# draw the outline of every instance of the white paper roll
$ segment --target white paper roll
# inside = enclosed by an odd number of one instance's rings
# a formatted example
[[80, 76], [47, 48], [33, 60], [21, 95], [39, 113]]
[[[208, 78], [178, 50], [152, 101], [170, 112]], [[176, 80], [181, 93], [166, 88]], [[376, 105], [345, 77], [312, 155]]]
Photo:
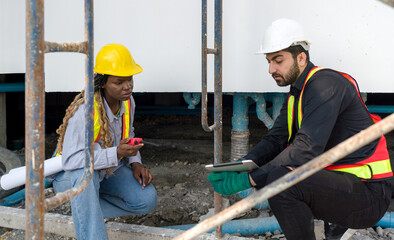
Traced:
[[[1, 175], [0, 184], [1, 188], [5, 190], [9, 190], [16, 187], [23, 185], [26, 183], [26, 166], [16, 168], [9, 171], [10, 172], [6, 174], [2, 176]], [[44, 176], [48, 176], [56, 173], [62, 171], [62, 159], [61, 155], [56, 157], [48, 159], [44, 161]]]

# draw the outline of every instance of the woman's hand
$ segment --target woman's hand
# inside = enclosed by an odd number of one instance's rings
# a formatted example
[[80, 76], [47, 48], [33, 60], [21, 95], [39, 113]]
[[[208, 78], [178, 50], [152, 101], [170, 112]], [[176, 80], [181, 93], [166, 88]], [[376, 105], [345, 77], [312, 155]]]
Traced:
[[124, 157], [134, 156], [137, 155], [138, 151], [145, 145], [143, 144], [133, 145], [127, 144], [130, 142], [130, 138], [126, 138], [121, 140], [118, 147], [117, 148], [117, 157], [118, 159]]
[[141, 183], [142, 185], [142, 189], [143, 189], [152, 182], [153, 177], [148, 169], [143, 167], [142, 164], [138, 163], [139, 162], [135, 162], [131, 164], [131, 169], [132, 167], [134, 177], [136, 178], [140, 185]]

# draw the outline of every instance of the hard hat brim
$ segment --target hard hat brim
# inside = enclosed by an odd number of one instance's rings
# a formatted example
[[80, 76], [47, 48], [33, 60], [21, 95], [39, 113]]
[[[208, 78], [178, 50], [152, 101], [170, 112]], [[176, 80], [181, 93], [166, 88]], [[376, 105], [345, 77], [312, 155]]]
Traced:
[[94, 72], [101, 74], [111, 75], [113, 76], [126, 77], [138, 74], [142, 72], [143, 70], [143, 69], [140, 65], [136, 64], [135, 65], [135, 69], [128, 71], [119, 72], [105, 71], [101, 69], [95, 68], [94, 67]]
[[262, 54], [266, 54], [276, 52], [278, 52], [287, 48], [291, 46], [301, 45], [306, 51], [309, 51], [311, 43], [312, 42], [310, 42], [306, 40], [302, 40], [304, 41], [293, 42], [285, 44], [274, 46], [270, 48], [263, 49], [263, 48], [261, 45], [260, 48], [255, 54], [259, 55]]

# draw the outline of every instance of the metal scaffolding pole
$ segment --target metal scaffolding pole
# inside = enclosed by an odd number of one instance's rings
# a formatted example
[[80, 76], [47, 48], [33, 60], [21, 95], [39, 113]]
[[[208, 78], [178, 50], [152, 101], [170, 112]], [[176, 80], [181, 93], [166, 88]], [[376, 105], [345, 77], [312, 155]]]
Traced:
[[[93, 0], [85, 0], [85, 41], [76, 43], [60, 43], [44, 42], [44, 0], [26, 0], [26, 86], [25, 95], [26, 117], [26, 131], [25, 135], [26, 141], [26, 226], [26, 239], [43, 239], [44, 233], [44, 212], [72, 198], [84, 190], [90, 181], [93, 171], [93, 95], [94, 91], [93, 84]], [[85, 92], [85, 100], [86, 106], [85, 117], [86, 127], [85, 136], [87, 140], [85, 144], [85, 171], [79, 184], [74, 188], [46, 200], [44, 194], [44, 175], [43, 168], [45, 155], [44, 146], [45, 132], [44, 112], [45, 106], [44, 57], [44, 53], [55, 52], [57, 51], [66, 52], [77, 52], [86, 54], [85, 62], [86, 68], [85, 83], [86, 87]]]
[[[202, 0], [202, 109], [202, 126], [205, 131], [209, 132], [214, 131], [214, 163], [218, 163], [222, 162], [223, 151], [222, 146], [223, 146], [222, 141], [222, 0], [215, 0], [215, 48], [211, 49], [207, 48], [207, 0]], [[208, 125], [207, 114], [207, 54], [215, 54], [214, 67], [215, 76], [214, 79], [214, 124], [210, 126]], [[214, 195], [214, 203], [215, 213], [221, 212], [222, 208], [222, 195], [215, 192]], [[222, 227], [221, 225], [216, 228], [216, 237], [222, 237]]]
[[26, 130], [25, 134], [26, 142], [26, 179], [28, 179], [26, 186], [26, 213], [28, 216], [26, 219], [26, 239], [42, 239], [44, 232], [44, 206], [44, 175], [43, 170], [44, 152], [44, 138], [45, 134], [44, 129], [44, 111], [45, 107], [44, 94], [44, 37], [44, 30], [43, 26], [44, 20], [44, 0], [31, 0], [26, 2], [26, 59], [26, 86], [25, 95], [26, 117]]

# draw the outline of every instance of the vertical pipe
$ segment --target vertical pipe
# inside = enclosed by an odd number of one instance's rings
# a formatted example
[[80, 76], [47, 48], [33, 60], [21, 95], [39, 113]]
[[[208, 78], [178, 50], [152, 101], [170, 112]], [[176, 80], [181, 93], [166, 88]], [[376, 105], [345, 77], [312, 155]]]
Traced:
[[[215, 47], [216, 51], [215, 58], [215, 85], [214, 89], [215, 93], [214, 97], [215, 101], [215, 108], [214, 113], [215, 123], [216, 127], [214, 132], [215, 146], [214, 144], [215, 159], [215, 163], [219, 163], [222, 162], [223, 149], [222, 148], [222, 0], [215, 0]], [[222, 195], [215, 193], [214, 197], [214, 201], [215, 213], [221, 212], [223, 207], [222, 204]], [[216, 237], [222, 237], [222, 225], [218, 225], [216, 229]]]
[[201, 118], [202, 128], [207, 132], [211, 132], [216, 126], [214, 122], [214, 124], [210, 126], [208, 125], [207, 112], [207, 53], [216, 54], [216, 50], [214, 49], [208, 49], [207, 46], [207, 0], [202, 0], [202, 81], [201, 102], [201, 113], [202, 111]]
[[207, 0], [202, 0], [202, 81], [201, 112], [202, 112], [201, 117], [201, 121], [203, 129], [208, 132], [213, 131], [211, 130], [213, 129], [208, 127], [207, 118]]
[[266, 102], [264, 97], [263, 94], [255, 93], [250, 96], [256, 103], [256, 112], [259, 119], [265, 124], [268, 129], [271, 129], [274, 123], [274, 122], [267, 112], [266, 109]]
[[239, 93], [234, 93], [233, 98], [233, 110], [232, 125], [232, 129], [235, 131], [243, 131], [248, 130], [248, 121], [249, 123], [248, 115], [248, 111], [249, 105], [248, 100], [249, 96], [247, 94]]
[[86, 181], [89, 182], [92, 176], [92, 170], [94, 166], [93, 155], [93, 149], [94, 144], [93, 139], [94, 138], [93, 133], [94, 126], [93, 111], [93, 97], [94, 93], [93, 70], [93, 53], [94, 55], [93, 47], [94, 43], [93, 34], [93, 0], [85, 0], [85, 39], [88, 43], [88, 51], [85, 57], [85, 101], [86, 105], [85, 114], [85, 123], [86, 127], [85, 132], [85, 149], [86, 156], [85, 161], [85, 172], [84, 176]]
[[26, 180], [27, 178], [26, 189], [26, 239], [43, 239], [44, 231], [44, 201], [44, 175], [43, 170], [44, 152], [44, 108], [45, 104], [44, 99], [44, 30], [43, 26], [44, 18], [44, 0], [26, 0], [26, 82], [25, 101], [26, 111], [26, 131], [25, 135], [26, 147]]
[[[202, 96], [206, 104], [206, 93], [207, 75], [207, 0], [202, 0]], [[203, 120], [202, 118], [202, 122], [204, 122]]]
[[279, 115], [284, 102], [285, 102], [286, 93], [274, 93], [273, 100], [272, 98], [273, 106], [272, 118], [275, 122], [276, 119]]
[[235, 93], [233, 97], [233, 114], [232, 121], [231, 144], [231, 160], [235, 161], [236, 160], [244, 156], [248, 153], [249, 147], [249, 138], [248, 121], [249, 123], [248, 114], [248, 109], [249, 105], [248, 101], [249, 97], [245, 94], [239, 93]]
[[200, 102], [201, 98], [201, 94], [199, 93], [190, 93], [186, 92], [182, 94], [185, 101], [189, 104], [188, 107], [188, 109], [195, 109], [195, 106]]
[[[201, 99], [202, 109], [202, 126], [205, 131], [210, 132], [214, 129], [214, 162], [218, 163], [222, 162], [222, 0], [215, 0], [215, 49], [207, 49], [207, 0], [202, 0], [202, 94]], [[208, 127], [207, 118], [207, 53], [215, 54], [215, 73], [214, 100], [215, 104], [214, 113], [214, 124]], [[222, 196], [215, 192], [214, 195], [214, 206], [216, 214], [222, 210]], [[221, 225], [216, 228], [216, 236], [220, 238], [222, 235], [222, 227]]]

